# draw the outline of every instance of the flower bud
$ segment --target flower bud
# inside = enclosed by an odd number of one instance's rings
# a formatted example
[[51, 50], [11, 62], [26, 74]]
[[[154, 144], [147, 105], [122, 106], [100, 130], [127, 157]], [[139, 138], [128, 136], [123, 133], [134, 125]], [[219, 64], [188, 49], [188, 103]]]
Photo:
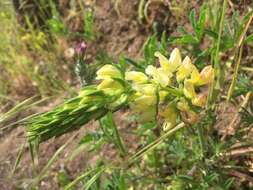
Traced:
[[75, 48], [75, 53], [78, 55], [84, 55], [84, 53], [85, 53], [87, 48], [87, 44], [84, 42], [82, 42], [78, 44], [77, 45]]

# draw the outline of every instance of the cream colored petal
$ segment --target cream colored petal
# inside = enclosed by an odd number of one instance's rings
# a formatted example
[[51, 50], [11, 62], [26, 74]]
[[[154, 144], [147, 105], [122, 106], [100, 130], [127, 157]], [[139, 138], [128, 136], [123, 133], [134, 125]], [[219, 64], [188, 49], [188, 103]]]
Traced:
[[159, 60], [160, 65], [163, 70], [168, 73], [172, 72], [170, 70], [170, 63], [168, 59], [163, 55], [159, 52], [155, 52], [155, 58], [156, 56]]
[[98, 91], [99, 90], [103, 90], [105, 92], [103, 93], [110, 94], [114, 94], [121, 93], [124, 89], [120, 83], [112, 79], [108, 78], [104, 80], [97, 86]]
[[192, 99], [196, 97], [196, 94], [193, 83], [191, 81], [187, 80], [185, 80], [184, 84], [184, 88], [183, 90], [184, 94], [187, 98]]
[[197, 85], [200, 81], [201, 83], [201, 79], [200, 74], [196, 67], [194, 67], [193, 71], [192, 71], [190, 80], [189, 81], [195, 85]]
[[165, 72], [162, 68], [158, 68], [158, 69], [153, 66], [151, 66], [151, 65], [147, 67], [145, 73], [153, 77], [153, 82], [157, 84], [159, 84], [164, 87], [168, 85], [170, 81], [170, 78], [172, 75]]
[[190, 75], [194, 69], [194, 65], [191, 62], [190, 58], [187, 55], [183, 61], [182, 65], [178, 68], [178, 70], [176, 74], [176, 78], [178, 82], [179, 82], [190, 76]]
[[155, 76], [153, 75], [157, 74], [157, 68], [151, 65], [150, 65], [145, 69], [145, 73], [150, 76]]
[[214, 75], [214, 70], [211, 65], [204, 67], [200, 74], [201, 82], [199, 85], [203, 85], [211, 83], [213, 79]]
[[105, 65], [97, 71], [96, 75], [97, 73], [97, 75], [96, 79], [100, 79], [115, 78], [121, 78], [121, 74], [119, 70], [115, 67], [112, 65], [106, 64], [108, 65]]
[[175, 126], [176, 125], [177, 115], [178, 117], [176, 109], [174, 105], [168, 105], [165, 109], [161, 111], [159, 115], [161, 115], [170, 126], [171, 127]]
[[170, 55], [169, 63], [170, 65], [170, 70], [171, 72], [175, 72], [180, 65], [182, 64], [182, 60], [181, 55], [179, 49], [175, 48]]
[[197, 97], [196, 96], [193, 100], [192, 98], [192, 104], [196, 106], [203, 107], [205, 106], [207, 97], [206, 94], [198, 94]]
[[131, 72], [126, 72], [125, 75], [125, 79], [131, 81], [132, 81], [138, 84], [146, 83], [148, 81], [148, 77], [143, 73], [142, 72], [130, 71]]

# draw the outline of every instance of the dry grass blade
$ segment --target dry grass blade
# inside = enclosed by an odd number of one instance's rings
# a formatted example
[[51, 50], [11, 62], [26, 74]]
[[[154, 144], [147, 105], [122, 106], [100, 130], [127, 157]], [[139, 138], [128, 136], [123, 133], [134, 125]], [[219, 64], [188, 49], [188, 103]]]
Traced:
[[19, 149], [19, 150], [15, 163], [12, 171], [11, 174], [13, 176], [18, 166], [19, 165], [24, 152], [25, 144], [25, 143], [21, 145]]
[[235, 52], [239, 52], [235, 54], [238, 54], [235, 67], [233, 76], [231, 84], [229, 88], [227, 97], [227, 101], [230, 101], [233, 94], [233, 93], [236, 83], [238, 76], [240, 66], [241, 62], [242, 55], [243, 51], [243, 42], [245, 38], [247, 32], [251, 22], [252, 22], [253, 16], [253, 12], [252, 12], [250, 17], [243, 31], [235, 48]]
[[47, 173], [50, 169], [50, 168], [57, 159], [61, 153], [62, 153], [69, 143], [73, 141], [73, 140], [76, 136], [76, 134], [74, 135], [68, 139], [66, 143], [64, 144], [58, 149], [47, 163], [46, 165], [41, 171], [38, 175], [32, 182], [32, 184], [37, 184]]
[[25, 110], [44, 101], [45, 100], [35, 100], [38, 99], [38, 96], [34, 96], [32, 97], [31, 97], [21, 102], [7, 112], [1, 115], [0, 116], [0, 124], [10, 119], [20, 112]]

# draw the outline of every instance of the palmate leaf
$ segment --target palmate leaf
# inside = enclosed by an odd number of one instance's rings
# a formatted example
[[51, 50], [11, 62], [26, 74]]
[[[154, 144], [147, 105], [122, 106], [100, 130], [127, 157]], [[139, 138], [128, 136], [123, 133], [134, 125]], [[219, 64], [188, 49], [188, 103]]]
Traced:
[[105, 115], [109, 111], [115, 111], [123, 106], [127, 99], [127, 95], [123, 93], [122, 94], [108, 95], [99, 90], [94, 86], [88, 86], [81, 90], [78, 96], [66, 101], [66, 102], [51, 111], [38, 115], [32, 118], [26, 122], [27, 128], [27, 135], [30, 142], [36, 140], [34, 139], [39, 139], [39, 142], [42, 142], [53, 137], [63, 135], [61, 134], [67, 133], [80, 128], [82, 126], [92, 120], [96, 120], [100, 118]]

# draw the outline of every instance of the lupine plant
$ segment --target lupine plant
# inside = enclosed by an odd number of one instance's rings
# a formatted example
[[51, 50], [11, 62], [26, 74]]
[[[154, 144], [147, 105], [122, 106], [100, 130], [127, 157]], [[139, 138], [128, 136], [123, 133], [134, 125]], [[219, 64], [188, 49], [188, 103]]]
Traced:
[[178, 49], [174, 49], [171, 54], [169, 60], [159, 52], [154, 53], [158, 57], [160, 66], [156, 67], [152, 65], [147, 66], [144, 72], [132, 70], [128, 71], [120, 65], [105, 65], [97, 71], [97, 75], [96, 79], [101, 82], [97, 85], [83, 87], [78, 96], [64, 103], [64, 104], [49, 112], [35, 117], [29, 121], [28, 128], [28, 136], [30, 140], [38, 138], [42, 141], [52, 137], [60, 135], [78, 128], [85, 124], [93, 119], [97, 119], [107, 114], [107, 113], [116, 111], [124, 106], [128, 105], [133, 113], [137, 113], [139, 122], [148, 122], [156, 120], [160, 118], [164, 121], [164, 127], [171, 128], [175, 126], [180, 117], [186, 122], [192, 124], [196, 123], [199, 119], [198, 112], [205, 106], [207, 95], [204, 91], [202, 92], [200, 88], [207, 85], [212, 81], [213, 73], [213, 68], [207, 65], [200, 73], [187, 55], [182, 61], [181, 55]]
[[[212, 66], [207, 66], [199, 71], [188, 56], [182, 59], [180, 51], [176, 48], [171, 52], [169, 59], [159, 52], [155, 52], [155, 56], [158, 60], [158, 66], [154, 63], [149, 65], [142, 71], [136, 71], [134, 67], [128, 67], [123, 64], [108, 64], [101, 67], [96, 74], [98, 83], [94, 85], [85, 86], [77, 96], [67, 101], [53, 110], [34, 117], [27, 122], [27, 135], [30, 143], [42, 142], [56, 136], [78, 129], [91, 120], [99, 120], [103, 135], [87, 135], [81, 142], [86, 143], [94, 140], [98, 142], [104, 135], [108, 142], [114, 142], [119, 149], [122, 156], [127, 159], [121, 163], [122, 170], [129, 169], [131, 175], [139, 175], [130, 169], [133, 164], [143, 157], [145, 162], [152, 167], [158, 167], [162, 163], [166, 164], [166, 160], [158, 161], [156, 156], [165, 154], [169, 156], [169, 152], [177, 154], [173, 149], [177, 147], [183, 151], [181, 157], [177, 164], [180, 164], [185, 157], [183, 148], [177, 141], [185, 141], [183, 136], [175, 136], [176, 141], [168, 137], [187, 126], [194, 125], [199, 122], [205, 122], [200, 114], [205, 107], [207, 96], [207, 89], [214, 76], [214, 72]], [[127, 148], [122, 139], [114, 122], [112, 113], [129, 106], [131, 112], [135, 117], [140, 126], [151, 125], [148, 143], [140, 150], [130, 157], [127, 156]], [[101, 164], [97, 169], [91, 170], [91, 174], [95, 172], [96, 180], [105, 172], [109, 170], [111, 166]], [[150, 161], [150, 157], [154, 156], [152, 152], [155, 148], [159, 149], [154, 158], [156, 161]], [[171, 143], [176, 143], [173, 148], [164, 142], [170, 139]], [[158, 130], [158, 136], [156, 140], [154, 135], [153, 130]], [[120, 166], [115, 166], [117, 171], [121, 171]], [[162, 162], [155, 166], [153, 162]], [[203, 151], [200, 155], [204, 155], [204, 149]]]
[[[245, 17], [240, 30], [233, 31], [236, 38], [227, 38], [226, 34], [222, 35], [224, 29], [226, 4], [225, 0], [219, 18], [209, 31], [205, 26], [208, 10], [206, 6], [201, 9], [199, 19], [195, 20], [195, 12], [191, 11], [190, 18], [194, 31], [194, 35], [183, 31], [183, 35], [173, 39], [173, 43], [182, 45], [191, 55], [183, 57], [177, 47], [168, 54], [165, 33], [159, 43], [154, 35], [149, 39], [144, 48], [144, 60], [138, 62], [125, 58], [121, 58], [118, 64], [106, 64], [97, 69], [95, 82], [88, 82], [85, 78], [81, 78], [82, 88], [76, 97], [70, 99], [48, 112], [34, 116], [26, 122], [27, 137], [31, 146], [78, 129], [93, 120], [98, 120], [99, 126], [94, 132], [87, 133], [80, 141], [79, 148], [85, 147], [90, 152], [100, 153], [104, 144], [113, 144], [118, 154], [117, 163], [103, 157], [97, 160], [96, 164], [86, 170], [73, 181], [61, 184], [64, 190], [75, 189], [98, 190], [102, 189], [125, 190], [153, 189], [162, 190], [204, 190], [215, 189], [219, 190], [234, 189], [247, 189], [250, 185], [243, 185], [240, 180], [235, 179], [247, 178], [250, 173], [249, 163], [233, 158], [238, 155], [247, 157], [248, 152], [242, 154], [241, 149], [250, 147], [252, 143], [248, 137], [252, 124], [252, 109], [247, 109], [246, 105], [250, 98], [252, 91], [252, 85], [248, 76], [237, 75], [239, 71], [235, 69], [232, 83], [228, 94], [227, 101], [240, 96], [245, 95], [243, 103], [236, 118], [241, 115], [241, 123], [232, 135], [221, 136], [214, 127], [217, 117], [216, 103], [222, 98], [219, 89], [225, 86], [220, 86], [223, 72], [225, 68], [219, 54], [232, 47], [235, 52], [240, 53], [241, 42], [249, 42], [251, 38], [245, 36], [248, 24], [252, 18], [252, 13]], [[121, 127], [116, 125], [114, 112], [127, 111], [130, 115], [124, 121], [135, 125], [135, 128], [129, 127], [128, 132], [133, 134], [137, 139], [135, 143], [139, 146], [133, 150], [125, 140], [127, 135], [122, 133]], [[200, 46], [205, 36], [210, 36], [214, 40], [210, 48], [202, 50]], [[239, 68], [241, 58], [239, 53], [234, 60]], [[83, 62], [83, 51], [77, 60]], [[37, 182], [43, 175], [43, 169], [36, 181]], [[224, 47], [229, 39], [234, 41]], [[82, 77], [82, 70], [77, 74]], [[56, 155], [63, 149], [60, 148]]]

